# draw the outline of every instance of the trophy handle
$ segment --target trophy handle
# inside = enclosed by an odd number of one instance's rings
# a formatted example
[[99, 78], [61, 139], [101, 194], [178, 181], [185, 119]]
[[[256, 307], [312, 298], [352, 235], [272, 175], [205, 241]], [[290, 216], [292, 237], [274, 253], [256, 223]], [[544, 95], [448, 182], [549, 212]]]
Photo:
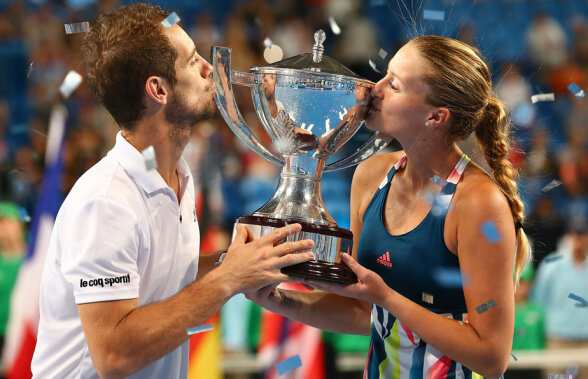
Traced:
[[327, 165], [326, 166], [324, 171], [326, 172], [338, 170], [350, 167], [359, 163], [368, 158], [383, 148], [389, 143], [383, 139], [378, 137], [379, 133], [375, 132], [368, 140], [351, 155], [349, 156]]
[[221, 114], [226, 123], [239, 139], [260, 156], [279, 166], [282, 166], [283, 161], [264, 147], [250, 130], [240, 112], [236, 102], [232, 88], [232, 82], [248, 86], [254, 85], [253, 74], [234, 71], [230, 70], [231, 49], [225, 47], [213, 46], [211, 53], [211, 58], [213, 69], [213, 79], [216, 92], [214, 98]]

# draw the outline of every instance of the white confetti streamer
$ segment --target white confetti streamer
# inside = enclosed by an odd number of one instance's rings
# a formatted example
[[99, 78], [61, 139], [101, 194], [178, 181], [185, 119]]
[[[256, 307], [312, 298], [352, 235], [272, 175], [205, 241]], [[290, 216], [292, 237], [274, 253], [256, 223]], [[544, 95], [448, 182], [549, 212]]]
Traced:
[[369, 62], [368, 62], [371, 68], [378, 73], [381, 73], [381, 71], [377, 69], [375, 62], [373, 62], [370, 58]]
[[157, 162], [155, 152], [153, 146], [149, 146], [149, 147], [145, 149], [142, 151], [142, 155], [144, 159], [147, 171], [153, 170], [157, 168]]
[[533, 95], [531, 97], [531, 102], [534, 103], [541, 102], [554, 101], [555, 99], [554, 93], [547, 93], [543, 94], [539, 94]]
[[61, 84], [59, 90], [65, 100], [78, 88], [82, 81], [82, 76], [75, 71], [71, 70], [68, 73]]
[[76, 23], [64, 24], [66, 34], [71, 34], [88, 32], [90, 29], [89, 23], [87, 22], [79, 22], [81, 23]]
[[384, 49], [380, 48], [379, 53], [378, 51], [378, 55], [381, 57], [379, 58], [385, 59], [388, 54]]
[[215, 328], [211, 325], [213, 324], [206, 324], [200, 326], [188, 328], [186, 330], [187, 334], [190, 336], [194, 334], [212, 330]]
[[339, 35], [341, 33], [341, 29], [340, 28], [333, 17], [331, 15], [328, 20], [330, 25], [331, 29], [335, 35]]
[[172, 12], [168, 17], [161, 22], [162, 25], [168, 30], [180, 21], [180, 17], [175, 13], [177, 12]]

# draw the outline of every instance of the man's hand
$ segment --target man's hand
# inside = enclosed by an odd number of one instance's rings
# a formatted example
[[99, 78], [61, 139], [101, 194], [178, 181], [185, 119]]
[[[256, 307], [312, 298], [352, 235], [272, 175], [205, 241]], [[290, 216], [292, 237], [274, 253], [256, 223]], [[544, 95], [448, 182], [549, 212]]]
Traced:
[[312, 240], [279, 243], [286, 238], [302, 230], [300, 224], [293, 224], [275, 230], [269, 234], [254, 240], [248, 228], [239, 225], [233, 242], [229, 248], [226, 256], [218, 270], [224, 270], [234, 283], [236, 293], [243, 292], [251, 292], [270, 285], [276, 285], [280, 282], [300, 282], [300, 278], [291, 277], [280, 272], [281, 268], [309, 261], [314, 259], [314, 253], [307, 251], [315, 245]]

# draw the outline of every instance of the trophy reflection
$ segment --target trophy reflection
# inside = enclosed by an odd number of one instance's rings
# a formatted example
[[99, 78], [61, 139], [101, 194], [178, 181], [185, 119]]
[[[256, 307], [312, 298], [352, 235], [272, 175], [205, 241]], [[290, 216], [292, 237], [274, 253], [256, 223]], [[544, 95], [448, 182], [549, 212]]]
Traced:
[[[357, 280], [352, 271], [341, 262], [341, 253], [352, 253], [353, 236], [350, 230], [339, 227], [324, 207], [321, 191], [321, 179], [323, 172], [345, 168], [357, 164], [385, 146], [386, 142], [375, 133], [354, 153], [336, 162], [326, 163], [364, 124], [360, 115], [367, 113], [368, 94], [375, 84], [360, 77], [333, 59], [323, 55], [324, 32], [320, 29], [315, 35], [315, 43], [312, 52], [285, 59], [266, 66], [251, 68], [249, 73], [230, 70], [231, 49], [215, 46], [211, 51], [216, 93], [215, 97], [220, 113], [233, 132], [250, 148], [264, 158], [282, 167], [279, 184], [271, 199], [264, 205], [252, 214], [239, 217], [235, 223], [248, 226], [256, 239], [290, 223], [299, 223], [303, 226], [300, 232], [290, 236], [288, 240], [312, 239], [315, 243], [313, 250], [315, 260], [285, 268], [281, 271], [291, 275], [353, 284]], [[252, 133], [243, 118], [236, 103], [232, 88], [233, 83], [250, 87], [254, 106], [261, 124], [273, 142], [275, 153], [267, 149]]]

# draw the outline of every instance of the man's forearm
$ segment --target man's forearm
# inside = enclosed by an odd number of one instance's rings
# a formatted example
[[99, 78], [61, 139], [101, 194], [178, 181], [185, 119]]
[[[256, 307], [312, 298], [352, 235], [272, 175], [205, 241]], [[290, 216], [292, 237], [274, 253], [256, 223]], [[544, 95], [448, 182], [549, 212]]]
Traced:
[[[100, 375], [106, 377], [118, 377], [131, 375], [171, 352], [188, 339], [187, 328], [204, 324], [233, 294], [233, 289], [226, 282], [212, 273], [188, 286], [176, 295], [164, 301], [132, 309], [123, 315], [115, 324], [114, 328], [102, 330], [98, 333], [86, 333], [89, 344], [93, 362]], [[94, 320], [91, 324], [95, 326], [100, 324], [100, 320]], [[93, 304], [83, 304], [82, 306], [93, 306]], [[113, 323], [103, 322], [108, 325]]]
[[199, 257], [198, 268], [197, 280], [203, 277], [217, 266], [217, 262], [222, 254], [227, 252], [226, 248], [225, 250], [221, 250], [213, 252], [207, 253], [201, 253]]

